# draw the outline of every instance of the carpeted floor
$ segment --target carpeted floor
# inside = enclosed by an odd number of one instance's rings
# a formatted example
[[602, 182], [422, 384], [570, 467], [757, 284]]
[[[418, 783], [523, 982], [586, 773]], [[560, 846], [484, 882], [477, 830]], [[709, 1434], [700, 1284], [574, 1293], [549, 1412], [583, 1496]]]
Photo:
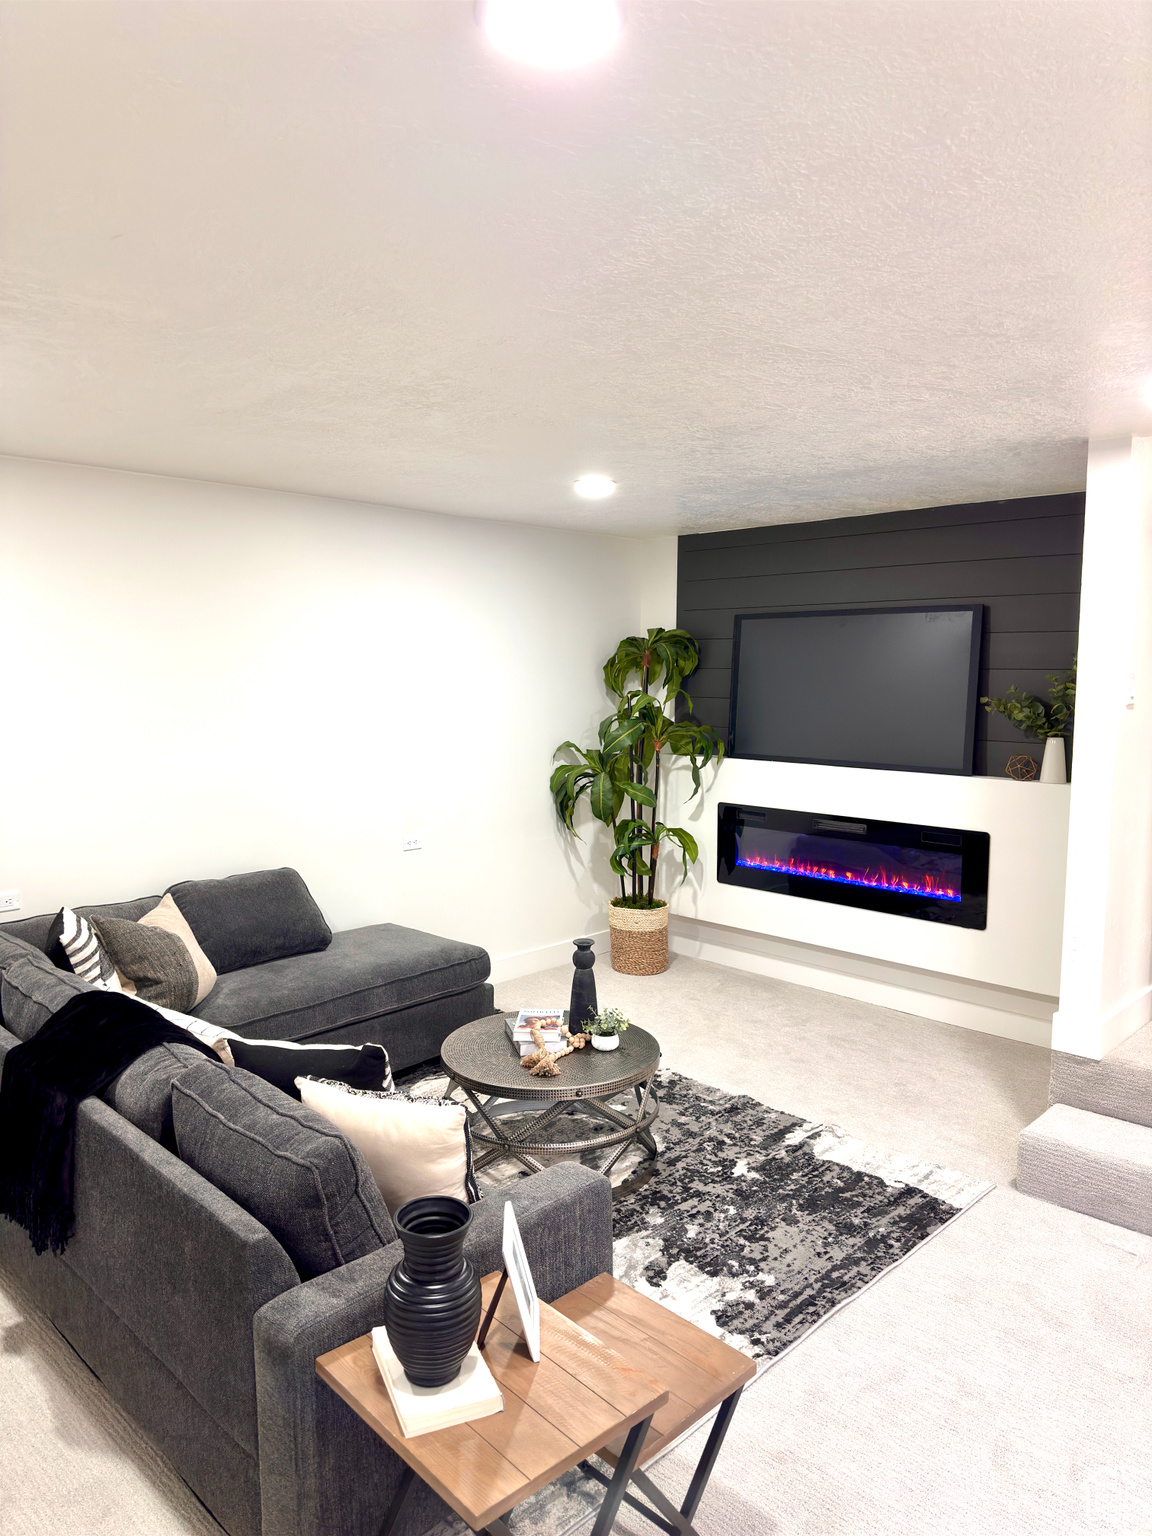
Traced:
[[[1152, 1240], [1037, 1202], [1001, 1186], [935, 1235], [782, 1357], [746, 1392], [697, 1518], [703, 1536], [1146, 1536], [1152, 1532]], [[1015, 1134], [1045, 1107], [1048, 1057], [1042, 1050], [678, 957], [662, 977], [634, 979], [597, 971], [602, 996], [659, 1036], [667, 1068], [812, 1120], [833, 1122], [892, 1154], [939, 1163], [1008, 1186], [1013, 1175]], [[0, 1300], [5, 1345], [0, 1357], [0, 1529], [15, 1536], [203, 1536], [220, 1531], [54, 1332], [8, 1291]], [[566, 968], [498, 988], [498, 1002], [508, 1008], [565, 996], [571, 971]], [[701, 1429], [659, 1463], [656, 1480], [671, 1494], [685, 1488], [705, 1430]], [[650, 1536], [654, 1528], [627, 1512], [616, 1525], [622, 1536]]]

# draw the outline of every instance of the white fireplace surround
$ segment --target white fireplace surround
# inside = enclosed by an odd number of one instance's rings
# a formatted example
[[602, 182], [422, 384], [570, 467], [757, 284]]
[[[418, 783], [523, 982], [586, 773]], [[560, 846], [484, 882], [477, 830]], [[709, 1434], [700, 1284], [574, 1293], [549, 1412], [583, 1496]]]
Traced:
[[[1059, 986], [1070, 786], [1018, 782], [1004, 778], [939, 775], [729, 759], [706, 777], [708, 787], [687, 806], [682, 797], [691, 788], [687, 773], [677, 768], [674, 781], [681, 799], [673, 820], [690, 828], [700, 843], [701, 857], [685, 884], [672, 895], [671, 947], [677, 951], [1036, 1044], [1049, 1045]], [[722, 884], [716, 880], [717, 807], [721, 801], [783, 808], [849, 818], [899, 820], [988, 832], [991, 838], [987, 929], [974, 930]]]

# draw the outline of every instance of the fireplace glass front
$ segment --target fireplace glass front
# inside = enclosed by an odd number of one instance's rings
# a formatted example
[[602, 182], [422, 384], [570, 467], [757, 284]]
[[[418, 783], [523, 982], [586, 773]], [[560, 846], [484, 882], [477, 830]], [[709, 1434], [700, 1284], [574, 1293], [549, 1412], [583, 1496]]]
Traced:
[[718, 872], [719, 882], [972, 928], [985, 929], [990, 838], [987, 833], [893, 822], [864, 821], [819, 814], [724, 804], [719, 807]]

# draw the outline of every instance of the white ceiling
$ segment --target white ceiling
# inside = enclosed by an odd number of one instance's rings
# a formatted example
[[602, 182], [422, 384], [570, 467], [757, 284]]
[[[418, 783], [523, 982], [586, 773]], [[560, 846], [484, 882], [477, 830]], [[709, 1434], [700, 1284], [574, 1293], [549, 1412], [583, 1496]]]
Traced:
[[[1082, 488], [1087, 435], [1152, 431], [1140, 385], [1152, 375], [1152, 4], [1110, 0], [629, 1], [624, 42], [612, 59], [566, 76], [539, 75], [488, 51], [467, 0], [86, 1], [0, 4], [0, 171], [4, 299], [0, 451], [319, 493], [423, 509], [624, 532], [688, 531]], [[586, 471], [607, 471], [621, 486], [610, 502], [580, 503], [570, 483]]]

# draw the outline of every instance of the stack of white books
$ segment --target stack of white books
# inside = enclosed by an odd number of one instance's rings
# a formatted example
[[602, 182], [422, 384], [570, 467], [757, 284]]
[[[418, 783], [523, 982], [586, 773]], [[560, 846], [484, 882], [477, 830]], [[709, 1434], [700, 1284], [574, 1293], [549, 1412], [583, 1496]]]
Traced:
[[372, 1350], [404, 1437], [409, 1438], [502, 1412], [504, 1408], [503, 1397], [488, 1366], [474, 1341], [456, 1379], [440, 1388], [416, 1387], [408, 1379], [390, 1344], [384, 1326], [371, 1329]]
[[515, 1019], [506, 1016], [505, 1024], [507, 1036], [522, 1056], [530, 1055], [538, 1049], [532, 1033], [533, 1026], [539, 1029], [547, 1049], [556, 1050], [562, 1049], [565, 1043], [560, 1027], [567, 1022], [567, 1009], [523, 1008]]

